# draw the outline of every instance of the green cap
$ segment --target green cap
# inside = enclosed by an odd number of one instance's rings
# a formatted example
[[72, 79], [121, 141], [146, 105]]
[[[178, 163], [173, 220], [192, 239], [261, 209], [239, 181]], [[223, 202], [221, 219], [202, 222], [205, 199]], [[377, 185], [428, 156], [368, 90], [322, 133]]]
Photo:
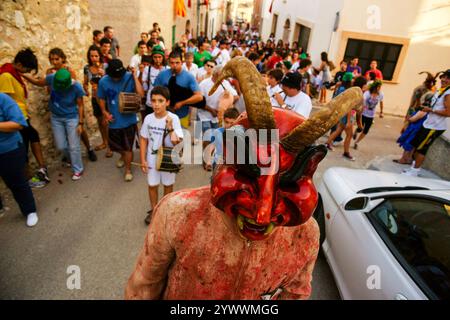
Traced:
[[165, 54], [165, 53], [162, 47], [158, 45], [155, 45], [152, 49], [152, 53], [151, 53], [152, 55], [157, 54], [159, 54], [163, 56], [164, 58]]
[[300, 55], [300, 59], [306, 59], [307, 58], [307, 54], [305, 53], [303, 53]]
[[342, 80], [342, 81], [346, 82], [354, 80], [353, 79], [353, 73], [351, 72], [347, 72], [343, 75]]
[[70, 72], [66, 69], [62, 68], [55, 73], [53, 81], [53, 88], [58, 91], [63, 91], [71, 87], [72, 81]]

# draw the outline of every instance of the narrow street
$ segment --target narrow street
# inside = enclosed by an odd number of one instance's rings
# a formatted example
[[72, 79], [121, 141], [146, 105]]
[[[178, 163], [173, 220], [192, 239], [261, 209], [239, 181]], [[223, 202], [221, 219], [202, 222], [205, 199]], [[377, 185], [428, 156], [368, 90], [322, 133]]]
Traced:
[[[134, 168], [135, 179], [130, 183], [125, 183], [120, 170], [115, 167], [116, 155], [111, 159], [104, 158], [104, 152], [98, 152], [99, 161], [93, 163], [84, 158], [86, 166], [85, 174], [79, 182], [70, 181], [70, 170], [59, 166], [50, 168], [52, 182], [45, 188], [34, 191], [39, 211], [39, 224], [33, 228], [28, 228], [9, 192], [2, 187], [1, 191], [7, 211], [5, 215], [0, 221], [0, 299], [122, 299], [125, 285], [134, 265], [138, 253], [143, 243], [147, 227], [144, 223], [145, 214], [149, 207], [145, 177], [138, 168]], [[326, 169], [332, 166], [342, 166], [356, 168], [364, 168], [376, 157], [401, 154], [395, 143], [402, 123], [402, 118], [387, 116], [383, 119], [377, 118], [369, 135], [360, 145], [359, 150], [351, 150], [357, 161], [351, 162], [342, 157], [342, 146], [336, 147], [320, 165], [315, 177], [316, 184]], [[314, 273], [312, 299], [339, 299], [339, 294], [328, 266], [323, 257], [319, 256]], [[177, 177], [175, 189], [192, 188], [208, 184], [209, 176], [200, 165], [187, 165]], [[81, 273], [81, 290], [69, 290], [66, 284], [68, 276], [67, 272], [68, 266], [79, 266]], [[135, 151], [135, 162], [139, 154]]]

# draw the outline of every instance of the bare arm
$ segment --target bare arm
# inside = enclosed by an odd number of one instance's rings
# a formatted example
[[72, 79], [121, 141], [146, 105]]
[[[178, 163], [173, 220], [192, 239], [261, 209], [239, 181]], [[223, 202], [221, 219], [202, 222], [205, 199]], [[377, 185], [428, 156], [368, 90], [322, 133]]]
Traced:
[[4, 132], [8, 133], [15, 132], [22, 129], [24, 127], [20, 125], [20, 124], [13, 121], [7, 121], [3, 122], [0, 122], [0, 132]]
[[45, 78], [35, 78], [31, 76], [26, 74], [22, 74], [22, 75], [26, 80], [34, 85], [42, 87], [48, 86], [47, 85]]
[[443, 110], [434, 110], [434, 111], [430, 108], [427, 107], [422, 109], [423, 111], [437, 114], [438, 115], [445, 117], [450, 117], [450, 95], [446, 95], [445, 98], [444, 103], [445, 109]]
[[143, 172], [143, 173], [147, 174], [148, 172], [147, 153], [148, 143], [148, 139], [141, 136], [140, 137], [140, 152], [141, 168]]

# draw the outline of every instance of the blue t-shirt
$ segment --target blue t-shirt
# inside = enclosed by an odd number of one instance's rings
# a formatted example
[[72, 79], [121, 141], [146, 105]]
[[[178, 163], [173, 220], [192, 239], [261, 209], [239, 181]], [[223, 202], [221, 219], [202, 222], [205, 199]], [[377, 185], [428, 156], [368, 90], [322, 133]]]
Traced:
[[[179, 74], [176, 75], [176, 81], [177, 85], [182, 86], [180, 87], [188, 88], [194, 92], [199, 92], [200, 89], [193, 75], [183, 69]], [[161, 86], [168, 87], [169, 81], [172, 76], [172, 72], [171, 69], [167, 69], [159, 73], [159, 74], [155, 80], [154, 86]], [[174, 112], [180, 119], [188, 115], [189, 111], [189, 106], [184, 106]]]
[[[6, 122], [10, 121], [15, 122], [23, 126], [28, 126], [24, 116], [22, 112], [17, 104], [11, 97], [4, 93], [0, 93], [0, 122]], [[0, 132], [0, 155], [17, 149], [22, 141], [22, 137], [18, 131], [14, 132]]]
[[119, 112], [119, 92], [126, 92], [131, 93], [135, 92], [135, 83], [132, 75], [130, 72], [126, 72], [122, 79], [118, 81], [113, 80], [110, 76], [106, 75], [99, 81], [97, 95], [98, 98], [106, 101], [109, 111], [113, 117], [113, 121], [109, 123], [109, 127], [113, 129], [119, 129], [126, 128], [137, 123], [136, 114], [124, 114]]
[[71, 87], [66, 90], [62, 91], [54, 90], [53, 85], [54, 74], [46, 75], [46, 81], [47, 85], [51, 88], [49, 104], [50, 110], [53, 115], [60, 117], [71, 119], [78, 117], [78, 108], [77, 99], [82, 97], [86, 95], [80, 83], [76, 81], [72, 83]]

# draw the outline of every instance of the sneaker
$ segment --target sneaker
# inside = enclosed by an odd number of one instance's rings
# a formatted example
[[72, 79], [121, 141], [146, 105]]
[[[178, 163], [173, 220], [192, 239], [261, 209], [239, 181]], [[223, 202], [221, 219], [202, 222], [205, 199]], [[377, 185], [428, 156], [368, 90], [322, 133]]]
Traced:
[[355, 161], [355, 158], [348, 153], [343, 153], [343, 157], [344, 157], [349, 160], [351, 161]]
[[123, 168], [125, 164], [123, 160], [121, 159], [119, 159], [116, 163], [116, 167], [119, 168]]
[[72, 180], [75, 181], [80, 180], [82, 176], [83, 173], [81, 172], [77, 173], [74, 173], [72, 176]]
[[93, 149], [89, 150], [88, 151], [88, 157], [91, 162], [93, 162], [97, 161], [97, 157]]
[[50, 181], [50, 179], [48, 175], [48, 171], [47, 168], [41, 168], [36, 172], [36, 176], [42, 181], [46, 181], [44, 182], [49, 183]]
[[130, 173], [126, 173], [124, 179], [126, 182], [129, 182], [133, 180], [133, 175]]
[[62, 166], [67, 168], [71, 168], [71, 162], [65, 157], [63, 157], [62, 160]]
[[358, 149], [358, 144], [355, 143], [353, 148], [356, 150]]
[[27, 219], [26, 223], [28, 227], [32, 227], [36, 225], [38, 221], [38, 218], [37, 213], [31, 213], [27, 215]]
[[333, 151], [333, 149], [331, 145], [327, 143], [326, 145], [325, 143], [326, 148], [331, 151]]
[[44, 181], [39, 178], [40, 177], [34, 176], [28, 182], [30, 187], [33, 188], [41, 188], [45, 187], [47, 183], [46, 183], [45, 179]]
[[419, 168], [411, 168], [405, 172], [402, 172], [402, 174], [407, 176], [418, 177], [420, 173], [421, 169]]

